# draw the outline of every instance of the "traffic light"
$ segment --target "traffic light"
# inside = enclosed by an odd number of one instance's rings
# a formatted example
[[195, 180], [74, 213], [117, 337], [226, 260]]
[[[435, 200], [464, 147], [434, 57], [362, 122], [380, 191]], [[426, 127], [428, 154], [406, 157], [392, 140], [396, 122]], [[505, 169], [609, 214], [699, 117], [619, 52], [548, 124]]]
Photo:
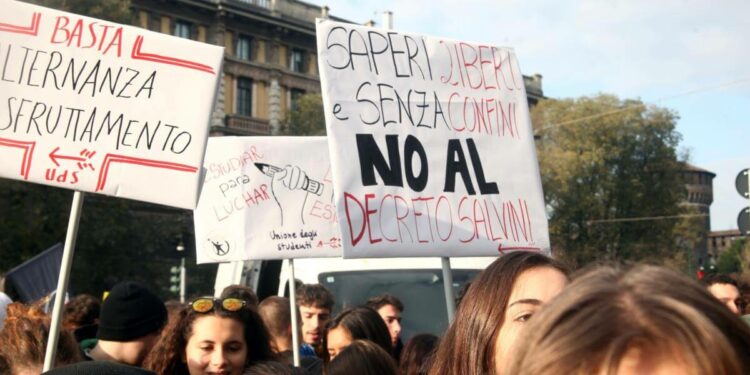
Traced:
[[170, 270], [171, 277], [170, 278], [170, 291], [176, 294], [179, 294], [180, 290], [180, 267], [176, 266], [172, 266]]
[[[741, 196], [745, 198], [750, 198], [750, 169], [743, 169], [737, 176], [735, 182], [736, 189]], [[750, 232], [750, 207], [745, 207], [740, 212], [738, 216], [738, 228], [742, 235], [748, 235]]]

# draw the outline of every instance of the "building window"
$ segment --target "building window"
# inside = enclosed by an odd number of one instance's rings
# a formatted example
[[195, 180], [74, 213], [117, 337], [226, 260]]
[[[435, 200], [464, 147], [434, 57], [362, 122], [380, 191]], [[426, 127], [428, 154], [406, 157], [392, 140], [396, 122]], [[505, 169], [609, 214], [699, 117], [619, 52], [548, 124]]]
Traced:
[[248, 78], [239, 78], [237, 82], [236, 105], [236, 110], [237, 114], [248, 117], [252, 116], [252, 80]]
[[298, 89], [291, 89], [290, 92], [290, 109], [293, 111], [297, 110], [298, 106], [298, 101], [301, 96], [305, 94], [306, 93], [302, 90]]
[[193, 24], [189, 22], [181, 20], [176, 20], [174, 30], [174, 35], [182, 38], [191, 39], [192, 37]]
[[290, 69], [295, 72], [304, 73], [305, 71], [305, 54], [303, 50], [295, 48], [291, 50], [290, 59]]
[[240, 35], [237, 40], [236, 47], [236, 57], [243, 60], [247, 60], [247, 61], [251, 60], [251, 40], [249, 36]]

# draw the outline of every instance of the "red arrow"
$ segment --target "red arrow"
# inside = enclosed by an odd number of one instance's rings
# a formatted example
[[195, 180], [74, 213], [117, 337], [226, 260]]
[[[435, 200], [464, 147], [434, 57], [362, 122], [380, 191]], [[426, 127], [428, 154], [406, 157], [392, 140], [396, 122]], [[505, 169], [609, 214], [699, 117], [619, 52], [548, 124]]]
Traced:
[[56, 154], [60, 147], [56, 147], [49, 155], [50, 159], [52, 160], [55, 165], [59, 167], [60, 165], [57, 160], [58, 159], [64, 159], [77, 161], [82, 162], [82, 161], [86, 161], [86, 159], [82, 157], [70, 156]]

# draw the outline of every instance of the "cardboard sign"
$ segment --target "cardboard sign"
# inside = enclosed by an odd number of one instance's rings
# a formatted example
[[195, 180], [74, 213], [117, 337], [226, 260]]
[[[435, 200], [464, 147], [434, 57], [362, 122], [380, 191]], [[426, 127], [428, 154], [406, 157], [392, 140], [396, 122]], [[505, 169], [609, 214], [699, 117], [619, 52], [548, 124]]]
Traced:
[[223, 48], [123, 25], [17, 2], [3, 2], [4, 8], [0, 16], [0, 161], [0, 177], [8, 178], [192, 209], [196, 205], [200, 173], [210, 117], [220, 77]]
[[513, 250], [549, 251], [548, 229], [524, 83], [514, 52], [510, 49], [320, 20], [317, 25], [318, 55], [338, 212], [344, 247], [344, 257], [467, 256], [486, 256]]
[[198, 263], [219, 262], [253, 259], [279, 259], [341, 256], [341, 242], [333, 199], [333, 186], [331, 181], [329, 155], [325, 137], [219, 137], [209, 139], [205, 162], [206, 174], [198, 206], [194, 213], [197, 256]]

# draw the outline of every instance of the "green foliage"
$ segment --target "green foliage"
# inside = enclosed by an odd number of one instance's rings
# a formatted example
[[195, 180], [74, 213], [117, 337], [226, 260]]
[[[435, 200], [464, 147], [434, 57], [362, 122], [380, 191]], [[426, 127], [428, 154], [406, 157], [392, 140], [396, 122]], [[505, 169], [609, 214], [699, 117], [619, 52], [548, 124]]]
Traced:
[[[186, 245], [188, 291], [194, 294], [210, 293], [215, 275], [216, 266], [195, 265], [195, 251], [192, 245], [192, 222], [189, 212], [121, 199], [88, 194], [84, 198], [84, 202], [72, 269], [70, 287], [76, 293], [88, 293], [100, 296], [106, 285], [126, 279], [140, 281], [151, 287], [164, 298], [174, 298], [169, 292], [169, 267], [179, 265], [179, 254], [175, 251], [178, 238], [183, 237]], [[16, 181], [0, 179], [0, 255], [0, 275], [56, 243], [64, 243], [72, 198], [72, 191]]]
[[732, 242], [730, 246], [727, 250], [720, 254], [716, 264], [718, 272], [724, 274], [738, 273], [742, 271], [743, 258], [743, 254], [746, 243], [745, 237]]
[[281, 128], [281, 134], [286, 135], [296, 135], [319, 136], [326, 135], [324, 112], [321, 93], [306, 93], [298, 98], [295, 110], [289, 111]]
[[127, 24], [131, 23], [132, 17], [130, 0], [27, 0], [28, 2], [43, 6], [68, 12], [87, 16], [110, 21], [120, 23]]
[[680, 220], [611, 221], [626, 218], [646, 218], [679, 215], [687, 212], [680, 204], [685, 187], [676, 173], [681, 168], [675, 151], [681, 136], [675, 131], [677, 115], [666, 109], [644, 105], [640, 100], [622, 100], [612, 95], [601, 95], [594, 97], [543, 101], [532, 109], [532, 121], [538, 133], [537, 147], [546, 202], [550, 210], [550, 230], [551, 240], [569, 262], [580, 265], [599, 260], [638, 260], [661, 261], [674, 256], [676, 250], [675, 239], [696, 227], [686, 224], [687, 232], [678, 232]]

